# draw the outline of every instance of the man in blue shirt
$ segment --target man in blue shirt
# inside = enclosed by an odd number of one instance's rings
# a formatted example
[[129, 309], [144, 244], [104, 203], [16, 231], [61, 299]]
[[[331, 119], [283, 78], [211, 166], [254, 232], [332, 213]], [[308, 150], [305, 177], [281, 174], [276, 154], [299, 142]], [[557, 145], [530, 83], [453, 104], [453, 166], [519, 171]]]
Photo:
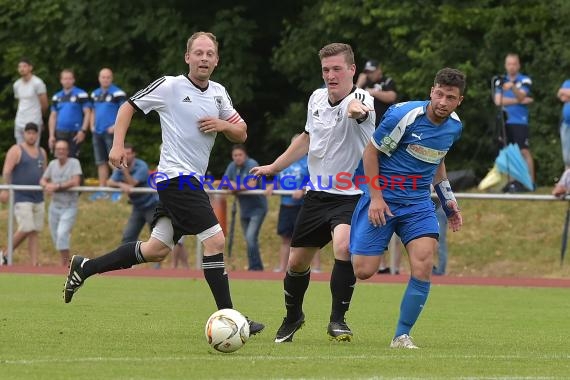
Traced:
[[[239, 193], [237, 195], [240, 207], [240, 220], [247, 246], [248, 264], [248, 271], [262, 271], [264, 268], [260, 254], [258, 238], [261, 227], [268, 209], [266, 195], [248, 195]], [[241, 190], [256, 189], [258, 186], [256, 178], [249, 175], [249, 171], [253, 168], [259, 165], [255, 160], [248, 157], [245, 146], [241, 144], [235, 144], [232, 149], [232, 161], [228, 166], [224, 174], [225, 179], [231, 181], [233, 190]], [[248, 176], [251, 178], [245, 181]]]
[[462, 224], [462, 218], [447, 178], [444, 158], [452, 145], [460, 136], [463, 125], [454, 111], [461, 103], [465, 86], [465, 75], [457, 69], [444, 68], [436, 74], [429, 101], [412, 101], [393, 105], [387, 112], [364, 151], [362, 160], [354, 178], [355, 184], [362, 184], [363, 193], [353, 214], [350, 236], [350, 250], [355, 274], [358, 279], [368, 279], [377, 272], [381, 256], [386, 249], [393, 233], [397, 233], [407, 250], [411, 269], [411, 276], [401, 304], [400, 315], [395, 334], [390, 346], [394, 348], [417, 348], [409, 334], [427, 300], [439, 230], [431, 195], [430, 185], [434, 182], [436, 191], [453, 230], [459, 230]]
[[132, 205], [132, 211], [126, 226], [124, 230], [121, 244], [137, 241], [140, 233], [145, 224], [148, 224], [150, 230], [153, 219], [155, 209], [158, 202], [158, 195], [155, 193], [134, 193], [130, 191], [134, 188], [148, 187], [149, 168], [146, 162], [140, 159], [136, 158], [136, 152], [132, 144], [126, 143], [125, 149], [127, 160], [127, 166], [120, 169], [115, 169], [111, 177], [107, 182], [108, 186], [120, 188], [125, 193], [129, 195], [129, 201]]
[[[113, 72], [108, 68], [104, 68], [100, 70], [98, 79], [101, 87], [95, 90], [91, 94], [91, 99], [93, 106], [93, 111], [90, 118], [90, 126], [93, 136], [93, 143], [94, 157], [98, 172], [99, 186], [104, 187], [106, 185], [109, 174], [108, 158], [112, 145], [115, 120], [120, 106], [126, 101], [126, 93], [121, 89], [113, 84]], [[103, 197], [106, 193], [98, 192], [92, 195], [91, 200]]]
[[495, 88], [494, 102], [498, 106], [502, 106], [506, 114], [505, 126], [507, 143], [517, 143], [527, 164], [533, 184], [535, 180], [534, 165], [533, 158], [529, 149], [529, 114], [528, 105], [534, 101], [530, 96], [531, 92], [532, 81], [530, 77], [519, 72], [520, 68], [520, 60], [518, 54], [508, 53], [505, 59], [505, 64], [506, 74], [500, 79], [500, 85]]
[[563, 159], [566, 169], [570, 169], [570, 79], [566, 79], [558, 91], [557, 95], [560, 101], [564, 103], [561, 116], [560, 134], [562, 147]]
[[68, 142], [69, 146], [69, 157], [78, 158], [80, 146], [86, 136], [89, 126], [91, 106], [88, 93], [79, 88], [74, 86], [75, 81], [74, 72], [70, 69], [63, 69], [60, 75], [60, 82], [63, 88], [52, 97], [52, 102], [51, 111], [48, 124], [49, 128], [49, 148], [53, 151], [56, 140], [64, 140]]

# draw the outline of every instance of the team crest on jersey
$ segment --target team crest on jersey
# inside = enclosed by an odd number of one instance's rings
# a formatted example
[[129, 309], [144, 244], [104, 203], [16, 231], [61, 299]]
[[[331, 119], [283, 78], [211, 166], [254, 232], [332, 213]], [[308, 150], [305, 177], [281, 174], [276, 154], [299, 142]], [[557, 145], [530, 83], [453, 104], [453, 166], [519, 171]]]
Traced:
[[341, 109], [339, 109], [337, 113], [336, 122], [340, 122], [342, 120], [343, 116], [343, 110]]
[[398, 145], [396, 141], [389, 136], [385, 136], [382, 140], [381, 143], [382, 151], [391, 153], [396, 149]]
[[221, 96], [214, 96], [214, 100], [217, 108], [220, 110], [222, 109], [223, 99]]
[[406, 151], [414, 157], [422, 161], [429, 163], [435, 164], [439, 164], [442, 158], [446, 155], [447, 151], [443, 151], [430, 148], [421, 145], [413, 144], [409, 144]]

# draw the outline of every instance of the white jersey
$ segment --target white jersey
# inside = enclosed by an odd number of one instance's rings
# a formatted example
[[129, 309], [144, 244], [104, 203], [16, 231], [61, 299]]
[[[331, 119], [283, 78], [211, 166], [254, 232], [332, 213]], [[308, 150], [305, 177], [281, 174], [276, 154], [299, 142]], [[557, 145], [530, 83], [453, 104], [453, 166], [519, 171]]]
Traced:
[[[368, 92], [355, 87], [350, 94], [335, 104], [329, 103], [328, 92], [326, 88], [315, 90], [309, 99], [305, 131], [310, 137], [310, 143], [308, 155], [308, 164], [311, 183], [307, 188], [308, 190], [323, 191], [335, 194], [353, 195], [362, 193], [352, 183], [352, 177], [361, 159], [365, 146], [369, 142], [374, 131], [375, 121], [373, 98]], [[360, 122], [347, 116], [347, 106], [355, 97], [372, 110], [364, 121]]]
[[27, 123], [32, 122], [39, 126], [43, 125], [42, 118], [41, 104], [38, 96], [41, 94], [46, 94], [46, 84], [38, 77], [33, 74], [29, 81], [25, 81], [21, 78], [16, 81], [13, 86], [14, 94], [15, 98], [19, 100], [15, 121], [16, 128], [23, 129]]
[[148, 86], [131, 97], [129, 101], [133, 106], [146, 114], [154, 110], [159, 114], [162, 131], [162, 145], [158, 171], [170, 178], [175, 178], [185, 174], [199, 177], [205, 174], [208, 164], [210, 155], [217, 133], [204, 133], [199, 130], [199, 119], [206, 117], [215, 117], [235, 124], [244, 121], [233, 107], [231, 100], [225, 88], [217, 82], [209, 81], [207, 89], [201, 89], [192, 83], [186, 75], [180, 75], [175, 77], [167, 76], [158, 79]]

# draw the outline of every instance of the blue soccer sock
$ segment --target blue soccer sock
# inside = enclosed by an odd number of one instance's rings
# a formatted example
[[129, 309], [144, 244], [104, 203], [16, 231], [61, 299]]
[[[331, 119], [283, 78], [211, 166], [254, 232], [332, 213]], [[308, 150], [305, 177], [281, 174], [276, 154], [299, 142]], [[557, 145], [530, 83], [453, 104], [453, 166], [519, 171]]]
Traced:
[[411, 330], [418, 318], [427, 300], [430, 289], [430, 282], [422, 281], [415, 278], [411, 277], [403, 297], [400, 309], [400, 315], [396, 330], [395, 337], [397, 337], [403, 334], [409, 334]]

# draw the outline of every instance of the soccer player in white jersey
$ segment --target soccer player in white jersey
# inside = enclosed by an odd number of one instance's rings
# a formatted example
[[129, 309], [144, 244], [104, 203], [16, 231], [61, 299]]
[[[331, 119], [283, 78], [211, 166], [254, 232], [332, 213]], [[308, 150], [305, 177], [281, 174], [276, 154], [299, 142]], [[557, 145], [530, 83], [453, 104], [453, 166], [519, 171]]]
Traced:
[[352, 176], [362, 155], [363, 149], [374, 131], [375, 121], [373, 98], [365, 91], [354, 86], [353, 79], [356, 69], [352, 47], [342, 43], [332, 43], [322, 48], [319, 52], [325, 88], [315, 90], [309, 99], [305, 132], [295, 139], [287, 150], [271, 164], [252, 169], [252, 173], [260, 176], [278, 173], [308, 153], [310, 184], [293, 233], [287, 271], [284, 280], [285, 303], [287, 314], [275, 337], [275, 343], [290, 342], [296, 331], [302, 327], [305, 318], [302, 307], [304, 295], [308, 287], [310, 278], [310, 264], [315, 253], [332, 240], [335, 259], [330, 282], [332, 298], [332, 310], [327, 331], [331, 339], [350, 342], [352, 333], [345, 320], [356, 281], [348, 250], [351, 216], [361, 193], [352, 183]]
[[[123, 269], [145, 262], [160, 262], [169, 254], [182, 235], [196, 235], [204, 245], [202, 269], [218, 308], [233, 308], [223, 254], [225, 238], [208, 198], [198, 178], [205, 175], [212, 147], [217, 134], [222, 133], [229, 141], [242, 144], [247, 138], [247, 126], [237, 111], [233, 108], [230, 97], [223, 86], [209, 79], [218, 63], [218, 42], [213, 34], [206, 32], [196, 32], [188, 39], [185, 61], [189, 66], [189, 75], [162, 77], [134, 95], [120, 107], [115, 124], [113, 146], [109, 155], [110, 163], [118, 168], [126, 167], [127, 161], [124, 142], [133, 114], [138, 110], [148, 113], [153, 110], [159, 113], [163, 140], [158, 171], [154, 178], [160, 201], [155, 214], [151, 236], [148, 241], [126, 243], [109, 253], [94, 259], [88, 259], [77, 255], [73, 256], [64, 290], [64, 299], [66, 303], [70, 302], [74, 294], [89, 276], [114, 270]], [[250, 334], [257, 334], [265, 325], [250, 320]]]

